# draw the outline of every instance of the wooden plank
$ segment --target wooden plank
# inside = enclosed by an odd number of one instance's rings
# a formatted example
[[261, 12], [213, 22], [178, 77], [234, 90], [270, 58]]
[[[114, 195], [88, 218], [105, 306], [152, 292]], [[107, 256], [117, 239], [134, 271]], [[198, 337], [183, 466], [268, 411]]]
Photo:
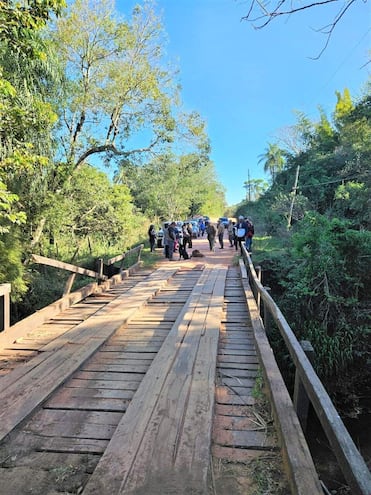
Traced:
[[[160, 350], [128, 408], [99, 464], [84, 491], [84, 495], [93, 494], [110, 494], [123, 493], [143, 478], [151, 462], [165, 464], [176, 454], [178, 442], [179, 426], [175, 419], [179, 410], [177, 421], [182, 420], [182, 409], [189, 399], [188, 392], [191, 383], [192, 367], [195, 358], [191, 359], [187, 350], [197, 349], [207, 314], [205, 306], [207, 294], [212, 288], [209, 278], [210, 269], [206, 269]], [[160, 451], [152, 458], [156, 446], [154, 440], [161, 439], [166, 443], [158, 444]], [[125, 445], [125, 456], [120, 454]], [[139, 463], [133, 472], [135, 462]], [[183, 382], [182, 387], [177, 377]], [[168, 411], [165, 417], [163, 411]]]
[[274, 438], [270, 437], [264, 431], [238, 430], [240, 431], [228, 430], [221, 430], [219, 429], [214, 432], [214, 442], [220, 445], [232, 447], [245, 448], [271, 451], [276, 449], [276, 442]]
[[214, 431], [221, 429], [224, 430], [232, 430], [236, 431], [249, 430], [251, 431], [264, 430], [266, 429], [265, 425], [262, 425], [257, 422], [255, 415], [251, 413], [252, 414], [247, 417], [224, 416], [218, 415], [215, 416], [213, 425]]
[[135, 373], [119, 373], [99, 372], [83, 371], [79, 371], [74, 374], [74, 378], [85, 380], [104, 380], [128, 382], [132, 381], [135, 382], [140, 382], [145, 374]]
[[224, 459], [230, 462], [236, 462], [247, 463], [257, 459], [260, 457], [267, 456], [267, 451], [261, 450], [245, 449], [229, 447], [217, 445], [213, 445], [212, 449], [212, 453], [215, 458]]
[[218, 347], [219, 329], [221, 316], [226, 274], [226, 270], [220, 269], [218, 272], [207, 317], [205, 331], [201, 337], [194, 366], [193, 377], [187, 410], [183, 418], [182, 433], [178, 441], [178, 448], [175, 465], [179, 470], [191, 473], [192, 481], [201, 488], [206, 486], [209, 463], [212, 425], [217, 351]]
[[[87, 423], [82, 420], [81, 422], [74, 422], [69, 419], [68, 422], [64, 422], [55, 420], [52, 422], [35, 425], [34, 423], [28, 424], [24, 430], [26, 432], [45, 437], [58, 437], [62, 438], [71, 437], [75, 439], [82, 438], [87, 439], [110, 440], [116, 428], [116, 425], [96, 424]], [[86, 416], [86, 410], [77, 412], [84, 412]]]
[[246, 387], [253, 388], [255, 385], [255, 380], [250, 378], [233, 378], [223, 377], [223, 375], [220, 379], [223, 384], [233, 389], [235, 387]]
[[25, 430], [27, 428], [40, 430], [46, 424], [60, 423], [64, 424], [73, 423], [84, 423], [94, 425], [108, 425], [116, 427], [122, 418], [122, 412], [83, 411], [52, 409], [42, 409], [37, 412], [27, 424]]
[[[232, 363], [226, 362], [222, 362], [218, 365], [222, 368], [226, 370], [230, 370], [234, 375], [236, 371], [237, 373], [242, 372], [245, 370], [258, 370], [260, 364], [256, 363], [238, 363], [230, 362]], [[235, 375], [238, 376], [240, 375]]]
[[234, 363], [238, 365], [241, 364], [254, 364], [259, 362], [257, 358], [255, 351], [252, 355], [240, 354], [225, 354], [219, 353], [218, 356], [218, 361], [220, 364], [220, 366], [224, 366], [225, 363]]
[[220, 404], [216, 403], [215, 406], [215, 414], [223, 416], [244, 417], [248, 417], [250, 416], [252, 412], [252, 408], [251, 406], [241, 405], [233, 405]]
[[98, 362], [90, 362], [90, 361], [83, 365], [81, 369], [85, 371], [108, 372], [133, 373], [146, 373], [151, 363], [145, 364], [106, 364]]
[[114, 380], [86, 380], [74, 378], [68, 381], [68, 387], [83, 388], [119, 390], [131, 390], [135, 391], [138, 387], [138, 382], [134, 381]]
[[43, 452], [77, 453], [84, 454], [102, 454], [105, 450], [108, 444], [108, 440], [87, 439], [81, 438], [57, 438], [59, 437], [51, 438], [47, 437], [47, 438], [38, 440], [38, 451]]
[[125, 389], [114, 388], [96, 388], [98, 387], [91, 388], [69, 387], [68, 384], [53, 395], [53, 398], [46, 402], [45, 407], [49, 407], [50, 403], [55, 399], [57, 401], [61, 400], [66, 401], [74, 399], [95, 399], [98, 401], [101, 399], [118, 399], [129, 400], [134, 396], [134, 391]]
[[[35, 367], [26, 363], [30, 369], [28, 373], [2, 390], [0, 397], [0, 439], [4, 438], [18, 423], [26, 418], [35, 407], [45, 401], [56, 388], [61, 384], [96, 351], [109, 336], [126, 321], [137, 312], [138, 307], [142, 305], [167, 282], [168, 278], [174, 273], [173, 269], [159, 269], [150, 277], [137, 285], [135, 289], [129, 291], [125, 298], [126, 304], [124, 310], [115, 314], [115, 308], [122, 303], [111, 302], [104, 309], [112, 305], [113, 311], [106, 317], [106, 311], [100, 311], [86, 321], [81, 324], [76, 339], [69, 339], [74, 344], [66, 343], [64, 347], [49, 355]], [[86, 334], [86, 338], [81, 339], [79, 334], [82, 330]], [[13, 372], [4, 377], [10, 382]], [[135, 301], [136, 306], [132, 305], [132, 301]], [[150, 284], [151, 289], [147, 290]], [[17, 368], [14, 372], [18, 373]]]
[[51, 399], [46, 406], [50, 408], [65, 409], [77, 410], [90, 411], [88, 410], [97, 411], [106, 411], [110, 412], [114, 411], [124, 413], [126, 410], [130, 401], [122, 399], [97, 399], [81, 398], [77, 397], [64, 399], [63, 397], [60, 397]]
[[219, 367], [218, 370], [221, 376], [225, 377], [234, 378], [256, 378], [257, 374], [257, 368], [253, 369], [237, 369], [239, 368], [232, 369], [234, 368]]
[[292, 493], [296, 495], [308, 495], [306, 494], [320, 495], [323, 493], [322, 488], [303, 433], [291, 400], [273, 355], [263, 327], [258, 309], [255, 302], [254, 297], [247, 283], [245, 289], [246, 298], [250, 312], [253, 327], [259, 356], [269, 389], [277, 427], [280, 434], [280, 440], [283, 450], [285, 465], [288, 469], [288, 477]]

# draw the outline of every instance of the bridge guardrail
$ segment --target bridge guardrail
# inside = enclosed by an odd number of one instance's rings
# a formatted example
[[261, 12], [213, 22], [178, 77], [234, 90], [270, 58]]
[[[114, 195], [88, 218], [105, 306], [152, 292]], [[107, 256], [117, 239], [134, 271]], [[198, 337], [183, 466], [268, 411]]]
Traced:
[[[56, 301], [14, 324], [9, 327], [10, 301], [9, 294], [11, 290], [11, 284], [0, 284], [0, 347], [7, 345], [13, 342], [31, 328], [42, 324], [43, 322], [92, 294], [102, 292], [116, 284], [132, 271], [136, 269], [141, 262], [140, 257], [144, 245], [141, 244], [110, 260], [112, 265], [117, 261], [128, 257], [129, 255], [136, 254], [136, 260], [129, 268], [123, 269], [123, 263], [120, 267], [119, 273], [109, 278], [102, 272], [100, 268], [97, 272], [73, 265], [56, 260], [36, 255], [32, 255], [32, 260], [36, 263], [40, 263], [57, 268], [68, 270], [71, 274], [66, 283], [62, 297]], [[75, 291], [70, 292], [76, 274], [89, 276], [97, 280]], [[3, 322], [3, 331], [1, 331], [1, 319]]]
[[[297, 382], [295, 387], [297, 391], [301, 388], [301, 395], [305, 391], [319, 419], [339, 464], [341, 470], [354, 495], [371, 495], [371, 474], [367, 466], [340, 417], [304, 350], [278, 307], [270, 295], [268, 290], [261, 284], [261, 276], [257, 274], [247, 250], [242, 246], [243, 259], [252, 292], [260, 312], [263, 316], [262, 320], [265, 327], [269, 329], [269, 319], [272, 318], [276, 324], [295, 365]], [[297, 411], [301, 405], [297, 402]]]

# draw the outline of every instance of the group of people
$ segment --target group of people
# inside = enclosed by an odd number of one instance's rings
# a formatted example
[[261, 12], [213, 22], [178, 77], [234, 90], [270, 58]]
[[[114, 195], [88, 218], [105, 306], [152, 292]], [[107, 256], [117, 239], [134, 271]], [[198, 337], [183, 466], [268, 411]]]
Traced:
[[254, 226], [252, 220], [239, 215], [238, 222], [234, 222], [230, 219], [227, 227], [224, 226], [223, 222], [219, 221], [215, 227], [212, 223], [206, 222], [206, 230], [210, 251], [215, 251], [216, 238], [218, 238], [220, 249], [224, 249], [224, 235], [226, 229], [228, 233], [229, 247], [235, 247], [236, 251], [240, 249], [242, 253], [242, 243], [244, 243], [248, 252], [251, 252], [252, 246], [252, 240], [254, 233]]
[[[192, 237], [193, 233], [191, 224], [187, 223], [183, 223], [180, 230], [175, 221], [169, 223], [165, 223], [163, 230], [164, 234], [163, 241], [164, 251], [165, 257], [171, 261], [175, 252], [179, 250], [179, 257], [188, 258], [187, 247], [192, 248]], [[151, 224], [148, 230], [148, 234], [151, 252], [155, 251], [156, 239], [157, 236], [155, 228], [153, 224]]]
[[[227, 227], [220, 221], [215, 225], [207, 220], [204, 224], [203, 229], [201, 229], [202, 235], [206, 231], [210, 251], [214, 251], [217, 237], [220, 249], [224, 249], [224, 235], [226, 230], [228, 233], [229, 246], [241, 251], [243, 242], [248, 252], [251, 252], [252, 246], [252, 240], [254, 233], [254, 226], [252, 221], [246, 217], [239, 215], [237, 223], [230, 220]], [[183, 224], [180, 232], [175, 222], [164, 223], [164, 249], [165, 257], [172, 261], [175, 250], [179, 248], [179, 255], [185, 259], [189, 258], [187, 251], [187, 246], [192, 249], [192, 225], [185, 223]], [[153, 223], [149, 228], [148, 233], [151, 253], [155, 250], [156, 238], [156, 231]]]

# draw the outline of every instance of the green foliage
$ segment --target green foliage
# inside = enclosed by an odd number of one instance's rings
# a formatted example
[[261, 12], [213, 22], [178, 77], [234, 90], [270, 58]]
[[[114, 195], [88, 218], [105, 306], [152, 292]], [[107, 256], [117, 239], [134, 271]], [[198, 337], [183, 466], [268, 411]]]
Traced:
[[59, 136], [63, 143], [63, 161], [76, 168], [90, 156], [94, 155], [111, 166], [114, 160], [130, 160], [140, 164], [145, 157], [175, 145], [196, 148], [204, 153], [208, 153], [208, 141], [205, 131], [205, 124], [195, 111], [188, 114], [180, 110], [178, 88], [174, 78], [174, 71], [170, 70], [164, 58], [164, 42], [161, 21], [155, 11], [153, 1], [135, 7], [129, 20], [121, 19], [113, 9], [111, 1], [103, 0], [76, 0], [70, 7], [66, 14], [58, 20], [53, 35], [56, 49], [65, 68], [66, 83], [63, 87], [65, 97], [59, 101], [62, 118]]
[[[145, 223], [141, 214], [135, 212], [129, 190], [126, 186], [111, 184], [106, 174], [89, 165], [85, 165], [74, 172], [71, 180], [65, 183], [64, 187], [45, 212], [46, 222], [45, 235], [42, 245], [41, 250], [50, 256], [65, 257], [71, 257], [75, 251], [80, 249], [86, 239], [90, 238], [90, 246], [94, 245], [94, 252], [98, 246], [108, 250], [116, 246], [122, 251], [130, 247], [145, 234]], [[100, 254], [106, 254], [103, 250]]]
[[[371, 186], [369, 168], [371, 157], [371, 97], [369, 91], [357, 102], [352, 101], [348, 91], [344, 90], [343, 94], [338, 93], [332, 122], [320, 109], [320, 120], [315, 124], [301, 114], [296, 128], [301, 146], [292, 148], [286, 155], [286, 166], [276, 176], [270, 188], [255, 202], [244, 202], [237, 206], [236, 214], [253, 217], [257, 234], [254, 239], [253, 260], [263, 268], [263, 282], [271, 287], [271, 293], [299, 339], [308, 339], [316, 350], [316, 368], [338, 406], [353, 410], [349, 414], [358, 414], [363, 408], [355, 401], [349, 401], [347, 397], [367, 394], [369, 385], [365, 383], [371, 354], [370, 341], [369, 300], [368, 289], [371, 285], [371, 275], [368, 268], [371, 256], [370, 209]], [[292, 378], [293, 365], [279, 332], [275, 328], [270, 339], [282, 371], [289, 384]], [[285, 225], [294, 199], [292, 230], [287, 231]], [[340, 372], [345, 378], [341, 384], [335, 379]], [[298, 186], [295, 190], [295, 175], [299, 168]], [[356, 387], [368, 389], [358, 392]]]
[[27, 282], [25, 276], [25, 271], [24, 267], [20, 261], [22, 254], [22, 246], [17, 233], [14, 229], [8, 233], [2, 233], [0, 239], [0, 283], [11, 283], [11, 297], [12, 301], [18, 300], [22, 294], [24, 294], [27, 288]]
[[277, 144], [269, 143], [265, 153], [260, 156], [259, 162], [264, 162], [264, 171], [268, 171], [271, 175], [274, 183], [277, 174], [283, 169], [285, 164], [285, 160], [283, 150], [281, 150]]
[[158, 157], [148, 164], [138, 168], [129, 166], [125, 161], [119, 180], [130, 185], [136, 206], [144, 212], [146, 216], [155, 220], [184, 219], [199, 213], [206, 214], [210, 216], [220, 216], [224, 210], [225, 204], [224, 192], [217, 181], [213, 164], [209, 161], [205, 162], [199, 154], [190, 154], [177, 157], [169, 153]]
[[308, 213], [297, 229], [292, 238], [292, 248], [282, 263], [282, 279], [281, 284], [285, 289], [280, 302], [298, 338], [311, 340], [317, 353], [319, 370], [326, 375], [334, 374], [352, 362], [356, 351], [366, 357], [368, 351], [360, 346], [363, 334], [359, 330], [367, 325], [367, 288], [371, 283], [371, 275], [365, 268], [365, 264], [370, 258], [371, 232], [354, 230], [348, 221], [336, 219], [330, 219], [315, 213]]

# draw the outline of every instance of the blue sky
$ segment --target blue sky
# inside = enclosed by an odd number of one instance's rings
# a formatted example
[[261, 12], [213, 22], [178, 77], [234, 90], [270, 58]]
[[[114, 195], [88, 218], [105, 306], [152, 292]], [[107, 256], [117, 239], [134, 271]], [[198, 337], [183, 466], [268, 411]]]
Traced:
[[[168, 36], [167, 57], [179, 67], [179, 79], [182, 86], [182, 97], [186, 110], [197, 110], [206, 122], [212, 148], [211, 158], [215, 165], [219, 181], [225, 186], [228, 205], [235, 204], [245, 198], [246, 191], [242, 184], [249, 178], [266, 178], [260, 158], [270, 142], [275, 142], [279, 130], [296, 123], [295, 111], [301, 111], [312, 120], [318, 120], [320, 105], [330, 117], [336, 103], [335, 91], [350, 90], [352, 97], [363, 95], [371, 64], [364, 66], [370, 57], [371, 39], [371, 7], [361, 0], [357, 0], [335, 29], [329, 44], [319, 60], [314, 60], [325, 44], [326, 36], [316, 31], [331, 22], [342, 1], [276, 20], [261, 30], [255, 30], [250, 23], [240, 20], [247, 12], [249, 2], [232, 0], [156, 0]], [[134, 2], [125, 2], [125, 14], [130, 14], [127, 10]], [[117, 0], [117, 7], [124, 11], [122, 0]]]

